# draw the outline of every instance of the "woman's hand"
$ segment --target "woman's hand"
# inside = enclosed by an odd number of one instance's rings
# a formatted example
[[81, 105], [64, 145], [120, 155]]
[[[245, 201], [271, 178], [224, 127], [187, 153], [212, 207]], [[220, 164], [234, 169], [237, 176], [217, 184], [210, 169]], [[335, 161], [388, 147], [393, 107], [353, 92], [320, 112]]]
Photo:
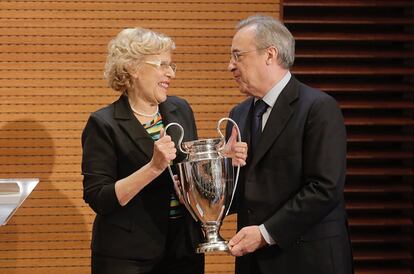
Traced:
[[115, 192], [120, 205], [124, 206], [140, 192], [144, 187], [150, 183], [166, 169], [172, 160], [176, 158], [176, 151], [174, 143], [171, 141], [171, 137], [167, 135], [163, 137], [163, 129], [160, 133], [161, 138], [154, 143], [153, 156], [150, 162], [132, 174], [120, 180], [115, 183]]
[[163, 128], [160, 133], [161, 138], [154, 143], [153, 156], [150, 162], [150, 165], [153, 170], [161, 174], [176, 157], [176, 150], [174, 142], [172, 142], [171, 137], [167, 135], [163, 136], [164, 130]]
[[237, 142], [237, 135], [238, 135], [237, 131], [235, 127], [232, 128], [232, 133], [223, 151], [223, 156], [232, 158], [232, 162], [233, 166], [242, 166], [246, 165], [247, 154], [248, 148], [247, 143], [243, 142]]

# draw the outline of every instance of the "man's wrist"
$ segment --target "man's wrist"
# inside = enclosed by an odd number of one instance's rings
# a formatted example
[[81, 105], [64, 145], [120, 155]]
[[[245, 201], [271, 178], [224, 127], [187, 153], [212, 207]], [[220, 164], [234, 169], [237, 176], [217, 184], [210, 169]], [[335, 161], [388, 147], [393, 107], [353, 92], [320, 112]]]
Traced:
[[259, 229], [262, 236], [268, 245], [272, 245], [276, 244], [276, 242], [271, 236], [268, 232], [264, 225], [265, 224], [261, 224], [260, 226], [259, 224]]

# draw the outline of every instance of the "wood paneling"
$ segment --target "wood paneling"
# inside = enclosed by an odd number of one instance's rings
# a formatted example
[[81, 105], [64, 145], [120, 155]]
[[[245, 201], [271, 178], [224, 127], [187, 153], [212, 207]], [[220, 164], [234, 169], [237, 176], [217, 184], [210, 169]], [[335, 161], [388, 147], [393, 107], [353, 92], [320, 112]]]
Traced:
[[[82, 177], [80, 173], [81, 152], [80, 137], [89, 113], [115, 100], [119, 96], [108, 88], [103, 78], [103, 68], [106, 56], [106, 44], [124, 27], [141, 26], [163, 32], [173, 37], [177, 45], [177, 49], [173, 57], [178, 65], [177, 77], [172, 83], [170, 93], [186, 98], [194, 109], [201, 138], [218, 136], [215, 127], [219, 118], [226, 117], [231, 107], [243, 99], [227, 70], [232, 35], [236, 24], [240, 19], [257, 12], [264, 13], [279, 17], [279, 0], [221, 0], [212, 2], [208, 0], [180, 0], [124, 1], [104, 0], [72, 1], [66, 0], [12, 1], [0, 1], [0, 178], [25, 177], [39, 177], [41, 182], [7, 225], [0, 228], [0, 273], [89, 273], [91, 227], [94, 214], [82, 200]], [[207, 255], [206, 273], [234, 273], [234, 258], [224, 254]], [[222, 229], [223, 236], [229, 238], [234, 234], [236, 217], [228, 216]]]
[[344, 114], [348, 135], [348, 168], [345, 195], [354, 252], [355, 271], [359, 274], [413, 273], [413, 223], [414, 129], [413, 100], [414, 46], [414, 2], [409, 0], [404, 1], [356, 0], [339, 1], [329, 0], [304, 1], [298, 0], [284, 0], [283, 19], [296, 38], [297, 44], [297, 57], [293, 71], [299, 79], [332, 95], [338, 100]]

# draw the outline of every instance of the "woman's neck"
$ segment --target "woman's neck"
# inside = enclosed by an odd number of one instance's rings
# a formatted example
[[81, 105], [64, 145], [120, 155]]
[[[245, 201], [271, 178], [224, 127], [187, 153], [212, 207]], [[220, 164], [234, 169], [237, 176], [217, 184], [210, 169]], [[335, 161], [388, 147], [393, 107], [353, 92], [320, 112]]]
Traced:
[[155, 118], [158, 113], [159, 109], [158, 108], [158, 104], [154, 104], [147, 102], [136, 96], [131, 98], [130, 95], [128, 98], [130, 106], [134, 115], [138, 120], [141, 124], [145, 124], [151, 121]]
[[156, 113], [158, 109], [158, 104], [150, 102], [147, 101], [142, 99], [141, 97], [132, 95], [128, 95], [129, 105], [130, 103], [131, 108], [143, 116], [148, 115], [156, 115], [153, 113]]

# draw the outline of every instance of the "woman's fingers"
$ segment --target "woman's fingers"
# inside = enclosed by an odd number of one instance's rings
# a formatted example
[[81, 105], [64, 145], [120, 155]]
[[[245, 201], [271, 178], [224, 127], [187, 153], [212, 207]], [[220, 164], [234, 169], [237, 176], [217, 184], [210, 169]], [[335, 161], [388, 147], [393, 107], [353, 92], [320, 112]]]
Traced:
[[153, 161], [154, 163], [159, 169], [164, 170], [171, 162], [173, 160], [176, 158], [176, 154], [177, 150], [176, 150], [174, 142], [171, 141], [171, 137], [167, 135], [166, 135], [157, 140], [154, 144], [153, 157]]

